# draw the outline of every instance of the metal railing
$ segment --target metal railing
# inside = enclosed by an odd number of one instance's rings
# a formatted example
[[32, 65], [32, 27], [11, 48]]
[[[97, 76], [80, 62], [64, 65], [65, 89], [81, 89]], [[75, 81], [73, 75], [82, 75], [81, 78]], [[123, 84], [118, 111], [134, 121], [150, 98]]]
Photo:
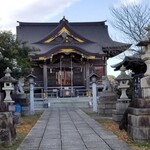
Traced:
[[83, 89], [78, 89], [77, 91], [76, 89], [77, 97], [90, 97], [91, 95], [91, 90]]
[[[65, 92], [64, 88], [62, 91], [59, 89], [51, 89], [49, 90], [45, 91], [47, 92], [43, 92], [43, 90], [40, 91], [39, 89], [39, 92], [35, 92], [34, 94], [34, 98], [40, 100], [50, 98], [56, 98], [63, 97], [61, 98], [66, 97], [90, 97], [91, 95], [91, 90], [83, 89], [76, 89], [72, 90], [74, 91], [74, 94], [69, 96], [68, 94], [68, 96], [65, 94], [62, 94], [62, 92], [66, 93]], [[66, 90], [67, 92], [70, 90]]]

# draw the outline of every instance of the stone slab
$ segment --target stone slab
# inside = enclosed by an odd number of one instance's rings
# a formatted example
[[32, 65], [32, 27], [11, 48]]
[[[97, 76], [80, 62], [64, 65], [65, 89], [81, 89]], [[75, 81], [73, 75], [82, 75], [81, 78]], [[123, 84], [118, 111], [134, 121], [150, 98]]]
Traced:
[[137, 115], [128, 114], [128, 124], [133, 126], [134, 127], [150, 127], [150, 115], [141, 115], [137, 116]]
[[133, 150], [131, 148], [127, 146], [127, 144], [120, 140], [113, 139], [104, 140], [106, 141], [106, 142], [109, 146], [110, 147], [112, 148], [110, 149], [117, 150]]
[[[82, 111], [79, 109], [74, 109], [61, 108], [57, 109], [54, 109], [46, 110], [43, 114], [42, 116], [33, 128], [18, 149], [19, 150], [51, 150], [49, 149], [56, 150], [113, 150], [130, 150], [130, 149], [127, 145], [127, 144], [121, 141], [112, 133], [105, 130], [99, 123], [92, 119]], [[41, 125], [42, 121], [42, 125], [41, 130], [39, 129]], [[34, 144], [29, 144], [29, 143], [33, 143]]]
[[150, 127], [134, 127], [129, 125], [128, 128], [128, 134], [134, 141], [141, 142], [149, 142], [150, 138]]
[[130, 114], [139, 115], [149, 115], [150, 113], [150, 108], [134, 108], [130, 107], [129, 106], [128, 111]]

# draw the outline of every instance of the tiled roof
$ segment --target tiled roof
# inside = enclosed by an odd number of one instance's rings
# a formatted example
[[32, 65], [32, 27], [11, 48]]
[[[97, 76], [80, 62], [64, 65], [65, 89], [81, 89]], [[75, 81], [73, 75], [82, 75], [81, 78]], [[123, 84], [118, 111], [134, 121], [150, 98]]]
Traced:
[[[66, 47], [67, 46], [73, 46], [77, 47], [81, 49], [87, 53], [92, 54], [90, 53], [97, 54], [107, 54], [108, 57], [112, 57], [124, 51], [130, 47], [132, 45], [113, 41], [110, 37], [108, 31], [108, 27], [105, 23], [105, 21], [99, 22], [69, 22], [65, 19], [64, 21], [63, 19], [58, 23], [42, 23], [22, 22], [18, 22], [20, 26], [17, 26], [17, 38], [28, 43], [29, 46], [34, 47], [41, 50], [39, 51], [41, 52], [37, 52], [37, 54], [42, 55], [45, 53], [49, 52], [55, 47], [64, 46], [65, 44], [63, 43], [39, 43], [39, 41], [41, 41], [51, 36], [59, 30], [57, 29], [62, 27], [61, 26], [66, 25], [69, 30], [78, 37], [82, 38], [80, 39], [85, 39], [85, 42], [81, 43], [66, 43]], [[65, 21], [64, 22], [64, 23], [61, 22]]]

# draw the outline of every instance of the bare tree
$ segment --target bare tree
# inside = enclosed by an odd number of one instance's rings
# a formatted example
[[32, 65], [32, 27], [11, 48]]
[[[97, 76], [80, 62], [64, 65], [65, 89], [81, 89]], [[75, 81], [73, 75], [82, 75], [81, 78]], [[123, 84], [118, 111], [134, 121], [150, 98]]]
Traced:
[[112, 15], [111, 22], [113, 26], [114, 27], [126, 35], [129, 39], [131, 41], [134, 43], [136, 42], [136, 43], [145, 37], [146, 31], [144, 28], [149, 22], [150, 24], [150, 8], [147, 6], [143, 4], [133, 4], [131, 5], [123, 6], [116, 8], [114, 7], [110, 9]]

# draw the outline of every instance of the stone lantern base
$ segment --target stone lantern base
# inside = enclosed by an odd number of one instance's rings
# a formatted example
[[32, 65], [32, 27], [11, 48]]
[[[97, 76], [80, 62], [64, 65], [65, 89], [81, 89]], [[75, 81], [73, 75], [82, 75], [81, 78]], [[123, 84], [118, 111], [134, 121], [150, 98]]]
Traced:
[[150, 142], [150, 108], [133, 108], [129, 107], [128, 110], [129, 110], [128, 119], [128, 134], [134, 141], [141, 142]]
[[98, 102], [98, 114], [101, 116], [107, 116], [112, 117], [112, 112], [116, 107], [117, 98], [116, 94], [110, 91], [104, 91], [100, 93], [100, 96]]
[[130, 99], [118, 99], [116, 104], [116, 108], [117, 109], [113, 110], [112, 119], [117, 122], [120, 122], [122, 119], [124, 114], [130, 103], [129, 104]]

